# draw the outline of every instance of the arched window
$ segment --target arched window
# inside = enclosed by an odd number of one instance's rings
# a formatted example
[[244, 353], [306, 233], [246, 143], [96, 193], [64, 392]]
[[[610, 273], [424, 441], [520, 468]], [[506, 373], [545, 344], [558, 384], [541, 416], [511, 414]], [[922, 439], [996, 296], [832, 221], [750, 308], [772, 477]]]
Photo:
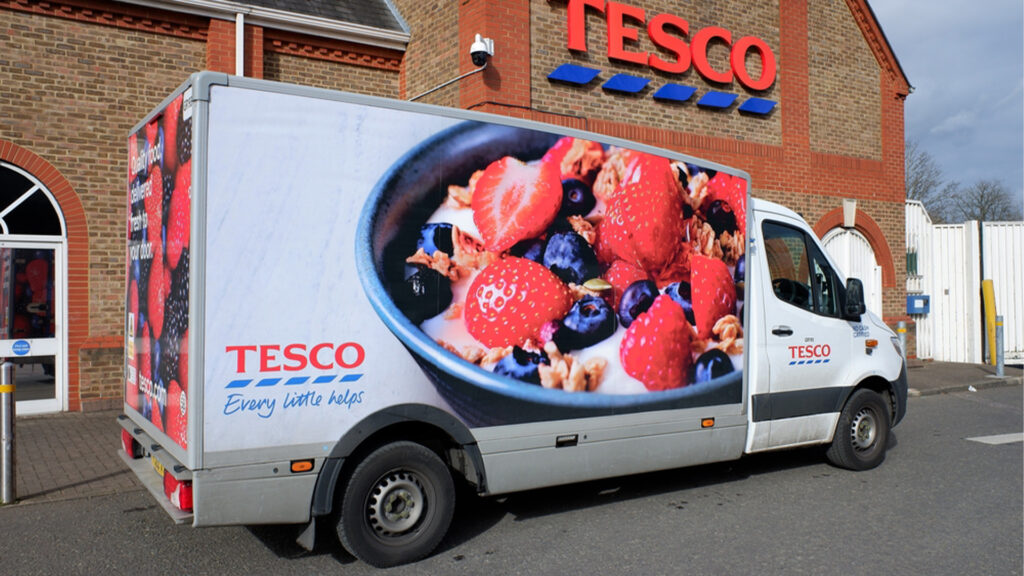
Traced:
[[37, 179], [20, 168], [4, 161], [0, 161], [0, 235], [23, 235], [63, 237], [65, 233], [63, 218], [56, 202], [47, 188]]

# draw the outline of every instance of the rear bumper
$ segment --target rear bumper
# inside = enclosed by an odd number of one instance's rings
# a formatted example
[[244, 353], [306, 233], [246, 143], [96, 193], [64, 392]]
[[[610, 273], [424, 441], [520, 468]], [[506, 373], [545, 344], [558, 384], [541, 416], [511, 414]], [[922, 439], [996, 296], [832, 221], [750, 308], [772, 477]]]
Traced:
[[134, 459], [122, 449], [118, 451], [122, 459], [143, 485], [153, 496], [160, 505], [177, 524], [192, 524], [194, 517], [193, 513], [179, 509], [169, 500], [165, 494], [163, 477], [157, 472], [157, 465], [154, 461], [158, 462], [165, 473], [182, 482], [192, 482], [192, 472], [163, 449], [157, 442], [125, 415], [121, 414], [117, 417], [120, 425], [142, 447], [142, 456]]

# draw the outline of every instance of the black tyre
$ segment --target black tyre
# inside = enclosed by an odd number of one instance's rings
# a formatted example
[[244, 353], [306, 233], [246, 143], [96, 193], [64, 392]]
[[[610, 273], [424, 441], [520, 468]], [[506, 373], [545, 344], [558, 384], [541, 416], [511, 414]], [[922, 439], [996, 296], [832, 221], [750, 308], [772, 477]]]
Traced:
[[387, 567], [415, 561], [428, 555], [439, 543], [447, 531], [453, 515], [455, 499], [454, 483], [449, 469], [437, 454], [423, 446], [412, 442], [401, 441], [388, 444], [376, 450], [359, 463], [342, 490], [340, 513], [337, 522], [337, 532], [341, 544], [358, 559], [377, 567]]
[[876, 467], [884, 461], [891, 427], [889, 409], [882, 397], [876, 392], [865, 389], [859, 389], [849, 398], [840, 416], [833, 440], [827, 451], [827, 457], [836, 466], [853, 470], [866, 470]]

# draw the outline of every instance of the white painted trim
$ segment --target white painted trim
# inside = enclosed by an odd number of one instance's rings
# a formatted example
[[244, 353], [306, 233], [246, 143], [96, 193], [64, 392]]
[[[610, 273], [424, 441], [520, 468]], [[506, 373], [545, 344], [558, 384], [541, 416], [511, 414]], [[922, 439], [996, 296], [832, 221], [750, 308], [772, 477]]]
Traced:
[[[400, 51], [404, 52], [411, 36], [407, 30], [400, 32], [279, 10], [241, 4], [224, 0], [122, 0], [126, 3], [160, 9], [227, 20], [235, 20], [237, 14], [245, 14], [250, 24], [254, 25], [346, 41]], [[405, 27], [403, 23], [399, 18], [399, 23]]]
[[236, 14], [235, 23], [235, 75], [240, 76], [244, 76], [244, 66], [245, 56], [244, 41], [245, 19], [244, 13], [240, 12]]

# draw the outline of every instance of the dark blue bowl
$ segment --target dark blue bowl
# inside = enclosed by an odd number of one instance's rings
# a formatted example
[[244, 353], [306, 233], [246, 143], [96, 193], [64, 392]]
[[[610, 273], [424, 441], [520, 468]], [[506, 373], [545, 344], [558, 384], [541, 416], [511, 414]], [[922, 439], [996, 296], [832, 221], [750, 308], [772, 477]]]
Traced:
[[368, 299], [384, 323], [404, 344], [446, 400], [467, 423], [475, 427], [726, 404], [742, 402], [742, 371], [737, 371], [712, 381], [667, 391], [628, 395], [569, 392], [541, 387], [489, 372], [440, 347], [396, 307], [387, 287], [403, 278], [404, 260], [421, 226], [446, 197], [448, 184], [465, 185], [472, 173], [509, 154], [524, 161], [540, 158], [561, 135], [512, 126], [467, 121], [445, 130], [417, 145], [384, 173], [366, 201], [359, 222], [356, 239], [358, 272]]

